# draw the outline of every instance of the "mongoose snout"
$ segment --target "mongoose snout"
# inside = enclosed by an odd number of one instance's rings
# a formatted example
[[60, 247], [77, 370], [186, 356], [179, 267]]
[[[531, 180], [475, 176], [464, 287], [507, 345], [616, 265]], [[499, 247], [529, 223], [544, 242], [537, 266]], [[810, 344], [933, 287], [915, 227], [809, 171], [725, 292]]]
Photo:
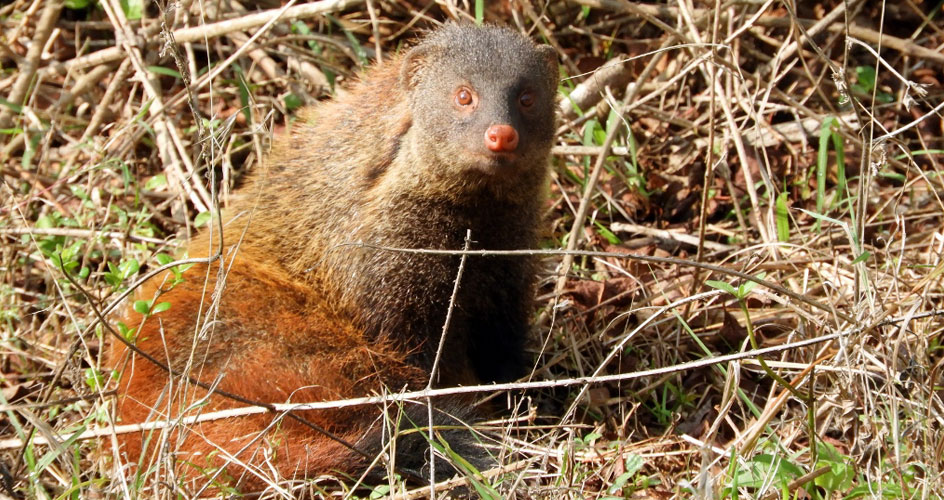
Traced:
[[485, 144], [488, 149], [494, 152], [513, 152], [517, 149], [519, 135], [513, 126], [501, 124], [503, 125], [493, 125], [486, 130], [485, 137]]

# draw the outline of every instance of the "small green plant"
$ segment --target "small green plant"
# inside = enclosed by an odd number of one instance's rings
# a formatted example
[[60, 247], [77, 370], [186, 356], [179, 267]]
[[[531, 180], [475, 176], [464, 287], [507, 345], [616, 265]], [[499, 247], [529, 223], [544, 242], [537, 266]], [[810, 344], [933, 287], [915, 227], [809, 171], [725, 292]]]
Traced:
[[825, 441], [817, 441], [816, 445], [818, 450], [816, 463], [812, 470], [818, 470], [823, 467], [828, 467], [829, 471], [815, 478], [814, 483], [826, 492], [823, 498], [834, 498], [834, 493], [847, 491], [852, 485], [855, 474], [855, 469], [850, 458], [842, 455], [835, 447]]
[[156, 298], [149, 300], [138, 300], [133, 303], [133, 307], [134, 311], [147, 317], [151, 315], [166, 311], [171, 307], [171, 302], [156, 302]]
[[[183, 274], [194, 265], [191, 263], [175, 265], [169, 269], [173, 277], [166, 285], [165, 289], [168, 290], [185, 281]], [[161, 253], [155, 256], [155, 259], [160, 266], [166, 266], [174, 261], [172, 256]]]
[[597, 440], [603, 436], [599, 432], [593, 431], [583, 436], [584, 437], [576, 436], [574, 439], [574, 448], [577, 450], [582, 450], [588, 448], [592, 448]]
[[[736, 288], [732, 285], [726, 282], [711, 280], [706, 280], [706, 284], [712, 287], [729, 293], [735, 297], [739, 302], [745, 300], [747, 296], [757, 285], [758, 283], [754, 281], [747, 281], [741, 284]], [[761, 280], [766, 276], [766, 273], [761, 272], [756, 277]]]
[[111, 262], [107, 263], [108, 270], [103, 274], [103, 278], [112, 288], [117, 290], [125, 280], [137, 274], [141, 266], [136, 259], [132, 258], [123, 261], [116, 266]]
[[624, 162], [626, 169], [625, 173], [627, 187], [648, 200], [650, 193], [647, 187], [647, 179], [638, 161], [638, 145], [632, 130], [627, 127], [626, 146], [629, 153], [629, 160]]
[[636, 481], [632, 481], [642, 469], [644, 462], [641, 456], [634, 454], [630, 454], [625, 457], [623, 464], [624, 468], [624, 472], [617, 476], [606, 490], [607, 496], [602, 497], [603, 500], [614, 500], [622, 498], [630, 498], [635, 491], [650, 486], [650, 478], [644, 477]]
[[477, 497], [488, 500], [499, 500], [504, 498], [495, 488], [494, 486], [488, 483], [477, 468], [456, 452], [450, 447], [448, 442], [438, 434], [436, 434], [436, 439], [428, 442], [438, 451], [449, 459], [452, 464], [464, 474], [477, 494]]
[[122, 337], [130, 342], [134, 341], [136, 337], [137, 327], [129, 327], [123, 322], [118, 321], [116, 325], [118, 329], [118, 332]]
[[[750, 344], [753, 349], [759, 349], [754, 330], [750, 318], [750, 312], [747, 306], [746, 298], [749, 294], [758, 284], [756, 281], [747, 281], [741, 284], [736, 288], [731, 284], [724, 282], [712, 280], [706, 280], [707, 285], [727, 292], [733, 295], [736, 299], [741, 310], [744, 315], [745, 325], [747, 331]], [[773, 379], [780, 385], [789, 391], [793, 396], [802, 401], [811, 402], [809, 397], [801, 393], [788, 382], [770, 368], [762, 356], [757, 357], [758, 362], [767, 375]], [[767, 273], [762, 272], [755, 277], [759, 280], [763, 280]]]
[[661, 391], [653, 391], [653, 396], [645, 403], [645, 407], [653, 414], [659, 424], [663, 426], [668, 426], [672, 421], [673, 417], [683, 409], [691, 406], [694, 398], [677, 385], [670, 382], [666, 382], [661, 385]]
[[[847, 190], [847, 181], [845, 172], [844, 149], [844, 143], [841, 135], [838, 131], [840, 122], [834, 117], [829, 115], [823, 122], [820, 131], [816, 170], [816, 212], [825, 216], [826, 204], [826, 181], [828, 166], [828, 150], [831, 143], [836, 154], [837, 172], [837, 182], [836, 193], [830, 204], [832, 206], [844, 199], [844, 195]], [[820, 232], [820, 222], [818, 219], [814, 224], [814, 231]]]
[[91, 368], [86, 368], [84, 373], [86, 385], [93, 391], [102, 391], [105, 387], [105, 377], [101, 371], [90, 367]]
[[[51, 261], [54, 267], [70, 274], [75, 274], [73, 273], [81, 264], [79, 260], [82, 254], [81, 251], [84, 246], [84, 242], [80, 241], [75, 241], [68, 245], [56, 244], [54, 249], [51, 249], [47, 246], [41, 245], [46, 255]], [[88, 277], [89, 271], [86, 267], [79, 270], [78, 277], [83, 278]]]
[[[857, 485], [851, 488], [843, 500], [852, 500], [861, 498], [876, 499], [891, 499], [922, 498], [917, 492], [921, 491], [921, 485], [915, 484], [926, 471], [913, 464], [901, 466], [894, 465], [883, 459], [880, 465], [878, 478], [869, 477], [865, 474], [859, 474], [856, 481]], [[942, 499], [939, 493], [930, 497], [936, 500]]]
[[780, 490], [781, 494], [780, 498], [791, 498], [791, 493], [788, 488], [791, 482], [804, 474], [803, 470], [795, 464], [780, 456], [771, 454], [759, 454], [746, 461], [739, 461], [733, 454], [730, 463], [730, 484], [721, 491], [721, 498], [738, 498], [738, 488], [761, 489], [766, 490], [770, 487], [775, 487]]
[[785, 190], [777, 196], [775, 204], [775, 219], [778, 238], [778, 241], [783, 242], [789, 241], [790, 237], [789, 214], [789, 209], [787, 204], [788, 194]]
[[[876, 87], [876, 80], [877, 74], [874, 66], [857, 66], [855, 70], [857, 78], [857, 82], [851, 85], [851, 88], [858, 93], [870, 95]], [[881, 91], [875, 91], [875, 99], [883, 103], [890, 103], [894, 101], [894, 97], [889, 93]]]
[[369, 500], [375, 500], [383, 498], [388, 496], [391, 492], [391, 488], [389, 484], [378, 484], [373, 488], [368, 496]]

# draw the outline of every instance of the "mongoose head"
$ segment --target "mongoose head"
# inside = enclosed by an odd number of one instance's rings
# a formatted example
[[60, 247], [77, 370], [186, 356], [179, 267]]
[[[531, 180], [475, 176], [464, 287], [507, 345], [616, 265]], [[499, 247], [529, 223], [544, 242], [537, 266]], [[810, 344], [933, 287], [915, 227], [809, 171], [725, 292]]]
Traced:
[[479, 27], [468, 25], [448, 24], [430, 35], [406, 54], [402, 62], [400, 80], [408, 96], [412, 121], [411, 148], [418, 148], [418, 157], [436, 160], [429, 168], [444, 170], [432, 173], [452, 178], [459, 176], [468, 180], [476, 179], [487, 183], [494, 178], [510, 181], [522, 181], [545, 169], [555, 130], [555, 98], [559, 76], [555, 51], [550, 46], [539, 46], [513, 30], [492, 26]]

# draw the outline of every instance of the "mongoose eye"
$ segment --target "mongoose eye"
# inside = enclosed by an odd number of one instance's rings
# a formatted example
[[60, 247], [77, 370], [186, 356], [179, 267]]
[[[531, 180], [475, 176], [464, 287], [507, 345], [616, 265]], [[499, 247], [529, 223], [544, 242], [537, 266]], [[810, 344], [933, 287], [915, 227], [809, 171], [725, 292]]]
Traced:
[[455, 94], [455, 104], [461, 107], [466, 107], [472, 105], [474, 102], [474, 97], [472, 92], [470, 89], [463, 87], [458, 90]]
[[522, 107], [529, 108], [534, 104], [535, 100], [533, 93], [528, 91], [522, 93], [519, 97], [519, 102]]

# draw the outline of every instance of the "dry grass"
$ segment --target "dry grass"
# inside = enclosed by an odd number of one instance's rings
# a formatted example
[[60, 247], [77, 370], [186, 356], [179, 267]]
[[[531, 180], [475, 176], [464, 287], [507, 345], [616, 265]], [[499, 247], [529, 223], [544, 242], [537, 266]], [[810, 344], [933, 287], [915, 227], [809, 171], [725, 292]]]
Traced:
[[[944, 488], [941, 321], [944, 237], [942, 98], [944, 27], [940, 2], [794, 2], [762, 2], [638, 4], [616, 0], [582, 0], [571, 2], [501, 2], [484, 8], [484, 19], [514, 26], [558, 48], [565, 77], [546, 248], [556, 250], [546, 257], [536, 327], [537, 369], [529, 390], [497, 393], [517, 409], [496, 425], [510, 464], [485, 480], [501, 495], [518, 498], [939, 498]], [[2, 356], [0, 495], [23, 498], [166, 497], [177, 494], [151, 474], [139, 484], [116, 475], [110, 415], [114, 383], [100, 370], [102, 345], [110, 339], [93, 312], [113, 307], [129, 287], [179, 246], [228, 196], [298, 106], [333, 94], [366, 62], [390, 53], [438, 20], [475, 18], [475, 5], [387, 0], [315, 3], [289, 7], [288, 16], [273, 23], [252, 14], [279, 2], [192, 2], [146, 5], [143, 21], [133, 17], [135, 1], [101, 0], [84, 9], [64, 8], [51, 0], [15, 0], [0, 8], [3, 32], [0, 121], [0, 309]], [[352, 490], [353, 481], [326, 479], [269, 491], [266, 495], [428, 495], [428, 488], [396, 482]], [[177, 44], [164, 44], [171, 29]]]

